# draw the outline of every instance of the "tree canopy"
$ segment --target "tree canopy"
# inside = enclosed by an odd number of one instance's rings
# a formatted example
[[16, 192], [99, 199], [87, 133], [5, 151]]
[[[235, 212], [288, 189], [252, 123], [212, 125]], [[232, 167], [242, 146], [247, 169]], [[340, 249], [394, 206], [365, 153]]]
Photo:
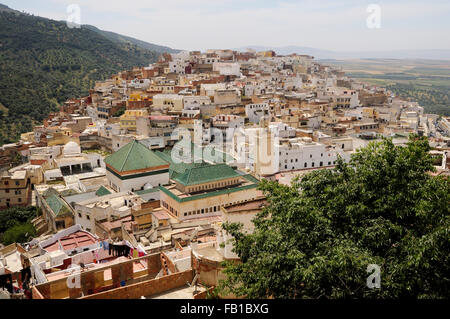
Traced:
[[28, 223], [18, 224], [7, 230], [3, 235], [2, 233], [2, 240], [3, 244], [8, 245], [14, 243], [24, 243], [28, 241], [32, 238], [36, 236], [36, 229], [31, 223], [27, 222]]
[[[224, 262], [224, 272], [227, 278], [219, 286], [219, 291], [253, 298], [448, 298], [450, 294], [449, 232], [450, 228], [449, 215], [450, 188], [448, 180], [430, 174], [434, 169], [427, 139], [411, 136], [407, 146], [397, 146], [389, 139], [372, 143], [353, 154], [348, 164], [339, 159], [335, 168], [315, 171], [295, 181], [289, 186], [263, 180], [259, 187], [267, 197], [269, 204], [254, 220], [255, 229], [252, 234], [244, 234], [239, 224], [223, 224], [224, 229], [234, 236], [234, 250], [240, 258], [240, 263]], [[373, 263], [381, 268], [381, 287], [372, 289], [367, 287], [368, 267]]]
[[33, 206], [27, 207], [15, 207], [7, 209], [0, 211], [0, 234], [6, 231], [14, 226], [18, 224], [29, 222], [41, 214], [40, 209]]

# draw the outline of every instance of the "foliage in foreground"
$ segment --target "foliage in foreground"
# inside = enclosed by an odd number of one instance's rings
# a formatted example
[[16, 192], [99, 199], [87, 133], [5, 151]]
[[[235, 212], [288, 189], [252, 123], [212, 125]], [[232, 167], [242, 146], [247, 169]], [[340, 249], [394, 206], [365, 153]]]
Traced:
[[12, 243], [22, 243], [28, 241], [30, 237], [36, 236], [36, 228], [30, 223], [33, 219], [41, 214], [39, 208], [31, 206], [27, 207], [15, 207], [0, 211], [0, 240], [3, 244], [8, 245]]
[[17, 224], [2, 234], [2, 243], [6, 245], [8, 245], [14, 243], [24, 243], [28, 241], [32, 238], [36, 236], [36, 230], [34, 226], [30, 223], [29, 222], [21, 224]]
[[[254, 219], [255, 231], [248, 236], [240, 232], [241, 224], [226, 224], [222, 227], [235, 237], [235, 250], [242, 262], [238, 264], [224, 263], [227, 279], [219, 284], [219, 292], [254, 298], [450, 298], [450, 260], [449, 211], [450, 189], [448, 180], [429, 175], [433, 168], [427, 140], [412, 137], [406, 147], [394, 146], [391, 140], [373, 143], [353, 155], [349, 164], [339, 160], [335, 169], [316, 171], [304, 177], [301, 181], [295, 180], [290, 187], [267, 181], [261, 183], [260, 188], [266, 195], [270, 204]], [[381, 266], [381, 289], [371, 289], [367, 288], [367, 267], [370, 263]]]

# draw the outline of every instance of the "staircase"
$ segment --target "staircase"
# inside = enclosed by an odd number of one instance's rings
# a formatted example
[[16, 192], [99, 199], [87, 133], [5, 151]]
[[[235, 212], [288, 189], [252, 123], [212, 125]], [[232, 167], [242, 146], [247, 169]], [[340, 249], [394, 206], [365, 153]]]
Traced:
[[39, 236], [43, 234], [48, 230], [48, 226], [44, 217], [43, 216], [39, 216], [37, 217], [31, 221], [37, 232], [38, 237]]

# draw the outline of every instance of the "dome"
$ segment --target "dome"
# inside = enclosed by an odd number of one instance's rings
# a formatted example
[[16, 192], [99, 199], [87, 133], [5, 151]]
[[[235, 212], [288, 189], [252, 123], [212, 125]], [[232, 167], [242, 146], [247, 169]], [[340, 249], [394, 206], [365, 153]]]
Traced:
[[63, 151], [63, 155], [76, 155], [81, 153], [81, 149], [79, 145], [75, 142], [72, 141], [65, 144]]
[[153, 188], [153, 187], [150, 183], [146, 183], [144, 186], [144, 190], [154, 189]]

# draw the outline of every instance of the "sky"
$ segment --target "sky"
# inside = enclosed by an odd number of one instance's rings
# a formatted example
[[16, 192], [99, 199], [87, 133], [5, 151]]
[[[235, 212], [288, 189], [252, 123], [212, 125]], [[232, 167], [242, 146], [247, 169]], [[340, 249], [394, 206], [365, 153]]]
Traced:
[[[93, 25], [101, 29], [118, 33], [156, 44], [184, 50], [196, 50], [237, 48], [255, 45], [275, 47], [290, 46], [302, 46], [334, 51], [376, 51], [438, 49], [450, 49], [450, 0], [385, 0], [381, 1], [367, 0], [286, 0], [280, 1], [258, 0], [68, 0], [0, 0], [0, 2], [14, 9], [57, 20], [66, 20], [71, 13], [67, 13], [68, 5], [75, 4], [79, 6], [81, 23]], [[377, 6], [374, 12], [371, 5]]]

